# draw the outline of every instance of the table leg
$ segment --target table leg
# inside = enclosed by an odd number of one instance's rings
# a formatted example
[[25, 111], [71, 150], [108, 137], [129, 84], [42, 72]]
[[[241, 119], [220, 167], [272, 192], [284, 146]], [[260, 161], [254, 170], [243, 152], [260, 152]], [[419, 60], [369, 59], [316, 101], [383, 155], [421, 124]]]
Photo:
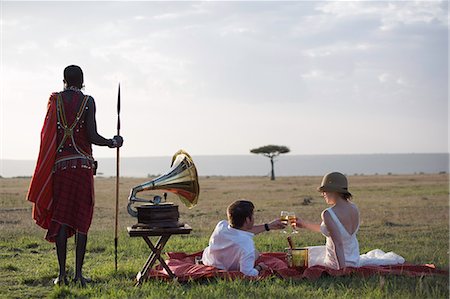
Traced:
[[147, 276], [148, 272], [153, 266], [158, 259], [165, 270], [166, 270], [171, 278], [174, 278], [175, 276], [162, 258], [161, 255], [162, 250], [170, 237], [170, 235], [162, 235], [158, 240], [156, 246], [153, 246], [152, 242], [147, 236], [143, 236], [143, 238], [151, 250], [152, 252], [148, 258], [141, 271], [136, 276], [137, 281], [136, 285], [140, 285], [145, 277]]
[[[158, 254], [156, 254], [156, 258], [160, 263], [161, 266], [165, 269], [168, 274], [170, 278], [175, 279], [177, 278], [165, 262], [165, 261], [161, 256], [162, 250], [167, 242], [171, 235], [167, 235], [167, 239], [161, 241], [161, 246], [159, 250], [157, 245], [156, 247], [158, 248], [154, 248], [150, 241], [151, 240], [146, 241], [149, 246], [154, 252], [158, 249]], [[151, 265], [149, 269], [153, 268], [152, 267], [152, 265]]]
[[177, 278], [174, 274], [170, 269], [163, 259], [160, 256], [158, 259], [160, 262], [161, 266], [165, 269], [168, 274], [170, 278], [175, 279]]
[[[144, 274], [147, 270], [150, 263], [153, 259], [155, 254], [154, 255], [153, 249], [151, 253], [145, 263], [142, 269], [138, 273], [136, 276], [137, 284], [140, 284], [141, 282], [141, 280]], [[153, 248], [153, 245], [152, 246]]]

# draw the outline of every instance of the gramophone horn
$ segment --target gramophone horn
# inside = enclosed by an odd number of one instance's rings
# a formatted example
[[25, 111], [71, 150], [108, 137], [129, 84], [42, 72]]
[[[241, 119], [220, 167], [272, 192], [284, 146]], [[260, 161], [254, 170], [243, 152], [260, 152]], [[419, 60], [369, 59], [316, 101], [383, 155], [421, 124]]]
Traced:
[[191, 208], [197, 204], [200, 190], [198, 182], [198, 177], [196, 168], [190, 155], [181, 149], [173, 155], [171, 167], [166, 173], [152, 180], [132, 188], [129, 197], [129, 201], [127, 209], [130, 215], [137, 218], [137, 211], [131, 207], [134, 202], [140, 202], [153, 203], [149, 200], [136, 197], [138, 192], [150, 190], [164, 190], [176, 194], [183, 203], [189, 208]]

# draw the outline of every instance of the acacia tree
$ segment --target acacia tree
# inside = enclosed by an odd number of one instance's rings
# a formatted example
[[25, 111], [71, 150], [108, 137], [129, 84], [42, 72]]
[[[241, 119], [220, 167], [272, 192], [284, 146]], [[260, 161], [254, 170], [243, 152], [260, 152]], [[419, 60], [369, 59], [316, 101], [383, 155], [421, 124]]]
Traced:
[[274, 165], [274, 158], [279, 155], [282, 154], [290, 152], [289, 148], [285, 146], [271, 145], [267, 145], [258, 148], [252, 149], [251, 148], [250, 152], [256, 154], [262, 154], [267, 157], [270, 158], [271, 166], [271, 180], [275, 180]]

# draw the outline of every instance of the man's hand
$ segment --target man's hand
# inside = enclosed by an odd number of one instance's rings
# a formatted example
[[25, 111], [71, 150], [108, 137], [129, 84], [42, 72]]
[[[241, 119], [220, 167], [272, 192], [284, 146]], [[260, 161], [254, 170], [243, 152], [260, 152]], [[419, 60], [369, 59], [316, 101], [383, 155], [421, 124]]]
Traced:
[[260, 263], [257, 265], [255, 267], [256, 270], [261, 273], [261, 271], [266, 270], [270, 269], [269, 268], [268, 266], [261, 262], [262, 263]]
[[287, 226], [282, 222], [281, 223], [280, 219], [276, 219], [274, 220], [268, 224], [270, 229], [270, 230], [283, 229]]
[[261, 267], [262, 270], [267, 270], [270, 268], [268, 266], [261, 262], [262, 263], [257, 264]]
[[117, 144], [116, 148], [117, 147], [121, 147], [123, 144], [123, 140], [122, 136], [117, 135], [112, 139], [115, 139]]
[[108, 147], [113, 148], [118, 148], [122, 146], [123, 144], [123, 138], [121, 136], [117, 135], [112, 139], [110, 139], [110, 143], [111, 142], [108, 146]]

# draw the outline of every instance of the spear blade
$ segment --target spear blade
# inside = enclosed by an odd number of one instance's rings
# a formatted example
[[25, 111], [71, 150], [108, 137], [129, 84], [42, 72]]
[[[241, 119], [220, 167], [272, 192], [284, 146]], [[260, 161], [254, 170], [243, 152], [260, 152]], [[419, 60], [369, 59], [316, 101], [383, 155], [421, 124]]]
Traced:
[[120, 88], [120, 84], [119, 82], [118, 88], [118, 92], [117, 109], [117, 118], [118, 116], [117, 123], [117, 135], [119, 135], [120, 129], [120, 113], [121, 105]]

